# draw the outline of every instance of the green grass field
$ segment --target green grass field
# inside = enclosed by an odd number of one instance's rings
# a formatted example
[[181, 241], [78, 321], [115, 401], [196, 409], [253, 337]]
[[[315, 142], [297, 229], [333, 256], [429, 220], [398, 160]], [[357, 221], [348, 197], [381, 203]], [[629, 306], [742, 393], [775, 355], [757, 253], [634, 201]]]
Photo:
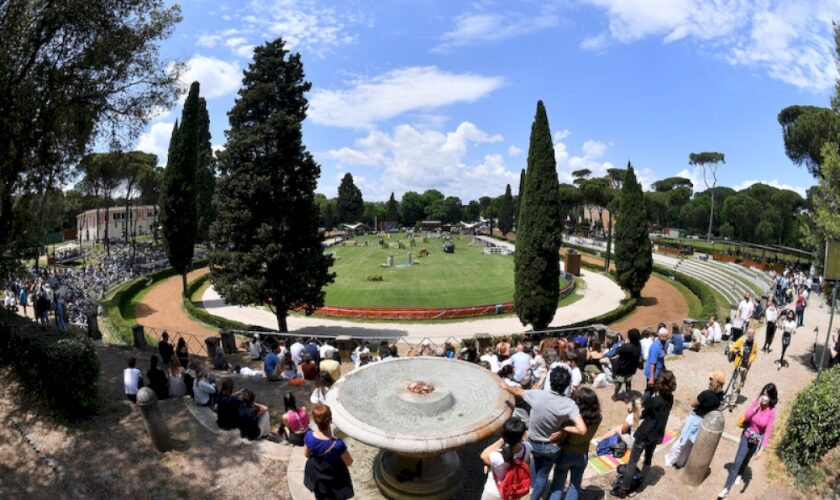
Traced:
[[[394, 234], [384, 242], [395, 245], [401, 240], [405, 248], [379, 248], [376, 236], [359, 237], [352, 240], [358, 245], [368, 242], [368, 246], [336, 246], [328, 249], [328, 253], [335, 253], [337, 257], [332, 269], [336, 274], [336, 281], [326, 288], [326, 304], [332, 306], [365, 307], [449, 307], [494, 304], [513, 300], [514, 284], [514, 265], [512, 256], [484, 255], [481, 245], [471, 246], [467, 238], [454, 237], [455, 254], [447, 254], [442, 251], [443, 241], [431, 237], [425, 244], [419, 234], [414, 248], [409, 246], [404, 234]], [[379, 264], [385, 264], [389, 255], [393, 255], [395, 266], [407, 263], [409, 253], [413, 253], [416, 264], [410, 267], [381, 268]], [[381, 275], [384, 281], [369, 281], [367, 276]], [[418, 254], [423, 249], [429, 250], [431, 256], [419, 258]]]

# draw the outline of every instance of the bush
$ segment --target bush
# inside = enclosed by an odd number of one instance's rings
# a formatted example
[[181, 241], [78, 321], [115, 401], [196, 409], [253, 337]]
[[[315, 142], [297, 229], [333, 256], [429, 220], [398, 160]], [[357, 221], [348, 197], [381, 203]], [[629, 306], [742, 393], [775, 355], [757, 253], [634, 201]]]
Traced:
[[384, 279], [382, 275], [367, 275], [366, 278], [367, 281], [376, 282], [380, 282], [384, 281]]
[[94, 343], [82, 332], [73, 328], [64, 333], [51, 326], [40, 325], [28, 319], [6, 311], [0, 311], [0, 364], [9, 365], [28, 394], [43, 401], [46, 407], [56, 415], [69, 420], [81, 419], [96, 412], [98, 398], [98, 380], [100, 365]]
[[840, 415], [840, 393], [837, 389], [840, 384], [840, 367], [835, 367], [823, 372], [819, 380], [814, 381], [798, 393], [792, 406], [779, 450], [779, 454], [794, 476], [807, 475], [807, 470], [822, 459], [824, 455], [840, 443], [840, 428], [837, 424], [837, 415]]

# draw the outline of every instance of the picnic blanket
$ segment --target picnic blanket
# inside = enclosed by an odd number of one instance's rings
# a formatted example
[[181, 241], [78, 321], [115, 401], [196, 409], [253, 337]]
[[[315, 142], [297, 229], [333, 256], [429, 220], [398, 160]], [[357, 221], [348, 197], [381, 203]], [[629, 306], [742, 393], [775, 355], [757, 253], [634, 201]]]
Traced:
[[[628, 449], [624, 456], [618, 459], [609, 454], [591, 457], [588, 463], [589, 466], [596, 470], [599, 474], [603, 474], [612, 471], [622, 464], [627, 464], [630, 457], [630, 449]], [[666, 444], [672, 440], [677, 434], [667, 430], [660, 444]]]

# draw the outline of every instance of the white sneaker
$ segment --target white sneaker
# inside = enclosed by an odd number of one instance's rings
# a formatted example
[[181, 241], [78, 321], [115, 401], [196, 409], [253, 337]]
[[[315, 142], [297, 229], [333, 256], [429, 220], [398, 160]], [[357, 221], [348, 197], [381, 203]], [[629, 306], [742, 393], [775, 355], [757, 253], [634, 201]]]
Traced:
[[742, 484], [742, 477], [739, 475], [735, 478], [734, 485], [738, 485]]
[[716, 498], [721, 499], [726, 498], [729, 492], [729, 489], [727, 488], [723, 488], [718, 495], [718, 497]]

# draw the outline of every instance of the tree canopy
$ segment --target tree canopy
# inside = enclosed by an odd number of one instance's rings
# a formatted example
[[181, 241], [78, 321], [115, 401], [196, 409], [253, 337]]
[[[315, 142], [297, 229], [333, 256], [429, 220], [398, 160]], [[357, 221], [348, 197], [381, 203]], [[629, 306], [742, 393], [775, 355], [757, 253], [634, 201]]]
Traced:
[[355, 223], [361, 221], [364, 211], [364, 203], [361, 191], [354, 183], [352, 175], [349, 172], [344, 175], [338, 188], [337, 207], [339, 222], [348, 223]]
[[652, 249], [649, 237], [649, 223], [644, 204], [641, 186], [637, 181], [633, 167], [629, 163], [621, 192], [620, 213], [616, 224], [615, 263], [618, 283], [635, 298], [640, 297], [642, 289], [649, 279], [653, 267]]
[[301, 309], [310, 314], [324, 303], [324, 287], [335, 279], [329, 269], [333, 258], [323, 252], [319, 212], [314, 193], [320, 173], [320, 168], [302, 142], [301, 125], [306, 116], [307, 102], [305, 95], [312, 86], [305, 79], [300, 54], [289, 54], [281, 38], [254, 49], [254, 60], [245, 72], [242, 86], [229, 117], [230, 124], [225, 150], [219, 154], [220, 177], [213, 200], [217, 215], [211, 227], [210, 267], [213, 284], [227, 302], [238, 305], [267, 304], [275, 314], [280, 331], [288, 331], [286, 318], [291, 309]]

